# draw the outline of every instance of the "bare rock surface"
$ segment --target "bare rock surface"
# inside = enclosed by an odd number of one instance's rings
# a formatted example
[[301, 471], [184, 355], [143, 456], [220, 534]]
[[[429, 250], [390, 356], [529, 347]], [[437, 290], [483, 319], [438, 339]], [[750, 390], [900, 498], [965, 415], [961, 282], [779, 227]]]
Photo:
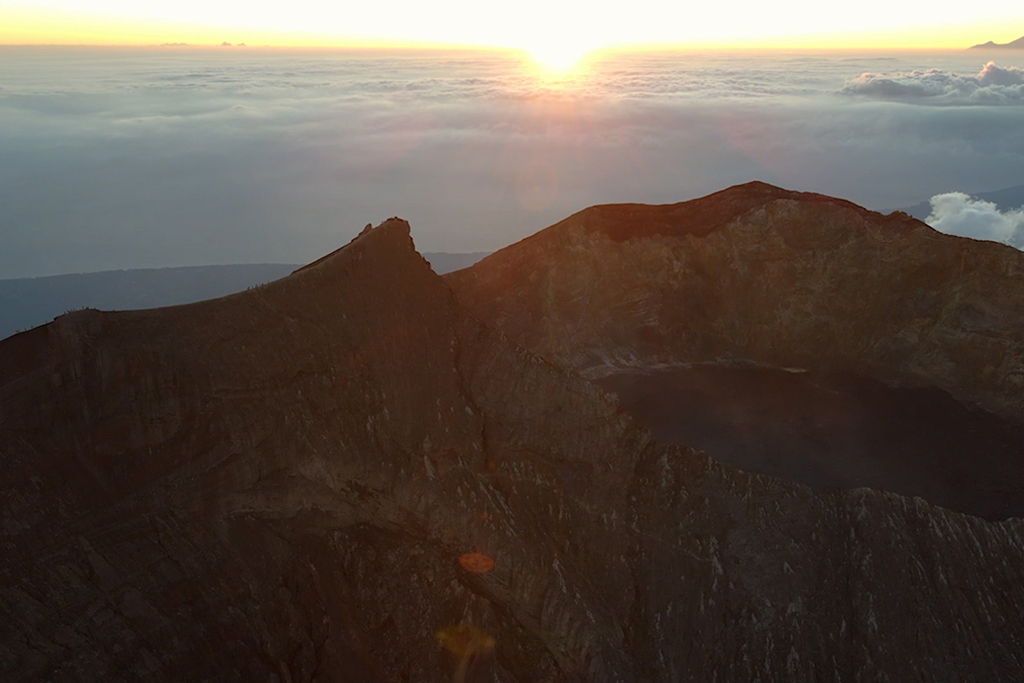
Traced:
[[[962, 414], [975, 414], [1001, 434], [1017, 434], [1024, 423], [1024, 254], [1004, 245], [944, 235], [900, 212], [884, 216], [839, 199], [751, 183], [685, 203], [663, 206], [613, 205], [590, 208], [445, 278], [468, 311], [547, 359], [618, 388], [623, 406], [663, 436], [679, 431], [679, 443], [694, 444], [696, 434], [675, 427], [695, 420], [683, 405], [674, 413], [652, 403], [649, 382], [660, 382], [663, 399], [696, 387], [684, 381], [673, 388], [671, 373], [700, 364], [838, 374], [895, 388], [934, 390], [951, 397]], [[894, 443], [856, 447], [850, 475], [831, 483], [846, 486], [871, 486], [919, 496], [935, 489], [924, 481], [968, 472], [958, 485], [972, 489], [965, 495], [929, 495], [932, 501], [996, 518], [1020, 513], [1024, 503], [1024, 462], [1019, 441], [999, 437], [1004, 446], [993, 450], [964, 432], [953, 439], [964, 448], [950, 455], [961, 466], [935, 473], [942, 463], [928, 463]], [[709, 453], [736, 464], [814, 484], [827, 474], [830, 463], [796, 455], [785, 472], [750, 458], [732, 459], [733, 446]], [[895, 466], [907, 474], [894, 477], [871, 466], [870, 459], [904, 460]], [[772, 387], [751, 379], [747, 390], [754, 400]], [[705, 401], [714, 410], [714, 390]]]
[[[734, 470], [689, 449], [656, 443], [597, 386], [523, 349], [463, 312], [453, 294], [413, 249], [407, 224], [395, 218], [285, 279], [223, 299], [173, 308], [119, 313], [80, 311], [0, 343], [0, 678], [6, 681], [770, 681], [1024, 680], [1024, 522], [991, 523], [874, 490], [822, 491]], [[494, 564], [463, 562], [466, 553], [479, 553]]]

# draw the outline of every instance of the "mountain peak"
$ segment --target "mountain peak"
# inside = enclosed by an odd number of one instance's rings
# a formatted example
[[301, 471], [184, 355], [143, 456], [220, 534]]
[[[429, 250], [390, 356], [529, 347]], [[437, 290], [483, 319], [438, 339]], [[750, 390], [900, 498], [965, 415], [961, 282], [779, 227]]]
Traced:
[[1024, 36], [1008, 43], [1002, 44], [994, 43], [996, 42], [990, 40], [985, 43], [972, 46], [970, 49], [1020, 49], [1024, 50]]
[[[890, 229], [918, 221], [899, 215], [883, 216], [846, 200], [815, 193], [792, 191], [760, 181], [753, 181], [731, 187], [706, 196], [674, 204], [654, 205], [636, 203], [597, 205], [578, 212], [560, 222], [521, 241], [519, 245], [531, 244], [538, 249], [552, 241], [559, 242], [570, 234], [597, 236], [602, 235], [615, 242], [656, 237], [705, 237], [745, 215], [779, 201], [796, 202], [803, 207], [820, 206], [831, 206], [851, 212], [865, 218], [881, 221]], [[503, 250], [488, 258], [492, 260], [507, 250]]]
[[415, 250], [411, 237], [411, 230], [408, 222], [398, 217], [393, 217], [384, 221], [375, 228], [371, 224], [367, 224], [360, 233], [347, 244], [308, 264], [297, 269], [294, 274], [323, 266], [338, 259], [343, 259], [347, 256], [366, 249], [377, 250]]
[[703, 236], [726, 224], [739, 216], [773, 201], [781, 199], [798, 199], [804, 195], [759, 181], [754, 181], [734, 186], [707, 196], [671, 205], [618, 204], [594, 206], [561, 222], [565, 224], [578, 220], [584, 223], [591, 232], [601, 232], [615, 241], [656, 236], [680, 236], [684, 235]]

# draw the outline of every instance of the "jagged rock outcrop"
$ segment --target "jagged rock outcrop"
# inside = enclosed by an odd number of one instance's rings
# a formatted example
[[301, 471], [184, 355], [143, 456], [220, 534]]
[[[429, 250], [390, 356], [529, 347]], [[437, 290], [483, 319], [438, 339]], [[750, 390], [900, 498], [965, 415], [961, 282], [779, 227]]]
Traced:
[[[976, 680], [1024, 679], [1024, 526], [1017, 520], [994, 524], [872, 490], [822, 492], [733, 470], [685, 448], [657, 444], [594, 385], [531, 354], [464, 313], [453, 295], [413, 249], [406, 224], [394, 218], [284, 280], [220, 300], [167, 309], [126, 313], [78, 312], [0, 343], [0, 673], [7, 681], [373, 681]], [[494, 561], [459, 561], [474, 551]]]
[[[755, 417], [723, 419], [723, 429], [736, 435], [750, 427], [754, 441], [772, 441], [785, 416], [775, 415], [757, 422], [758, 397], [772, 390], [758, 374], [767, 369], [809, 372], [804, 401], [830, 409], [814, 396], [866, 383], [879, 385], [869, 396], [849, 395], [844, 429], [814, 430], [814, 423], [835, 423], [835, 415], [810, 413], [802, 423], [795, 414], [793, 431], [812, 430], [777, 464], [752, 462], [744, 441], [700, 440], [699, 430], [681, 434], [681, 443], [708, 447], [713, 457], [814, 484], [878, 487], [928, 497], [942, 504], [990, 517], [1024, 514], [1024, 331], [1024, 254], [1003, 245], [943, 235], [905, 214], [880, 215], [839, 199], [751, 183], [688, 202], [666, 206], [614, 205], [589, 208], [446, 279], [468, 311], [556, 364], [571, 367], [619, 392], [623, 405], [666, 438], [684, 421], [707, 424], [720, 419], [721, 395], [696, 398], [688, 405], [707, 414], [656, 414], [680, 390], [701, 391], [694, 374], [707, 364], [750, 370], [740, 393], [753, 399], [740, 407]], [[884, 443], [873, 437], [852, 446], [814, 443], [879, 429], [872, 406], [879, 403], [918, 404], [884, 430], [894, 434], [925, 433], [945, 414], [961, 416], [962, 429], [949, 437], [947, 450], [928, 463], [930, 444]], [[829, 468], [837, 458], [856, 462], [844, 472]], [[972, 437], [977, 425], [985, 425], [986, 433]], [[946, 409], [945, 395], [957, 404]], [[973, 438], [977, 448], [962, 450]]]

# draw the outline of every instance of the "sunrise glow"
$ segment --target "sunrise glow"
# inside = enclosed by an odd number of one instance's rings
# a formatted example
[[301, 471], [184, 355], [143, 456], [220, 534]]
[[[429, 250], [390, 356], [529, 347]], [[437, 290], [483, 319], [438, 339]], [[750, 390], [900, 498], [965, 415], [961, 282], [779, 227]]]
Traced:
[[783, 0], [778, 3], [733, 2], [728, 4], [671, 6], [652, 0], [638, 0], [626, 9], [582, 0], [522, 0], [513, 6], [481, 5], [463, 0], [440, 0], [436, 3], [389, 2], [336, 5], [314, 0], [295, 0], [286, 4], [268, 0], [155, 0], [143, 3], [114, 0], [47, 0], [37, 3], [0, 0], [0, 44], [96, 44], [133, 45], [175, 43], [215, 45], [225, 42], [283, 46], [470, 46], [528, 50], [535, 61], [551, 69], [566, 69], [591, 49], [611, 47], [727, 47], [848, 48], [853, 47], [962, 48], [983, 40], [1013, 40], [1024, 31], [1024, 11], [1018, 2], [992, 0], [981, 18], [973, 7], [938, 2], [924, 15], [916, 3], [865, 0], [854, 13], [832, 10], [812, 0]]
[[554, 72], [563, 72], [581, 61], [590, 49], [579, 45], [557, 43], [532, 46], [527, 50], [531, 60], [546, 70]]

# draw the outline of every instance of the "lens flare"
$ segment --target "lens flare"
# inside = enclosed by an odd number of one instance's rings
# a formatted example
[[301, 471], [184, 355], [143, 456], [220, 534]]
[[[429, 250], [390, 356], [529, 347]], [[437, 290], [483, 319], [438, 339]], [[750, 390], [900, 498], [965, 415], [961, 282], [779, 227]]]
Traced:
[[470, 552], [462, 555], [458, 558], [458, 562], [463, 569], [472, 573], [486, 573], [494, 568], [494, 560], [487, 555], [477, 552]]

